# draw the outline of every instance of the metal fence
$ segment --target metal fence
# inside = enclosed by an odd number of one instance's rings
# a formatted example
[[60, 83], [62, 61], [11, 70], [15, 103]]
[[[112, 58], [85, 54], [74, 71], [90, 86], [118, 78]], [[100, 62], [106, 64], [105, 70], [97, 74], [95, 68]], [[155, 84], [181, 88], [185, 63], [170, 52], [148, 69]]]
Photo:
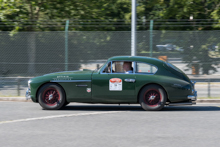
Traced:
[[[0, 76], [35, 76], [52, 72], [67, 70], [75, 70], [83, 68], [87, 65], [92, 66], [88, 68], [96, 68], [97, 64], [104, 62], [108, 58], [112, 56], [123, 55], [131, 55], [131, 33], [126, 31], [104, 32], [105, 31], [96, 32], [92, 31], [86, 32], [68, 32], [68, 38], [65, 37], [65, 32], [19, 32], [13, 35], [8, 32], [0, 32]], [[192, 69], [196, 70], [196, 74], [216, 74], [218, 73], [220, 57], [220, 31], [156, 31], [156, 29], [151, 37], [149, 31], [143, 31], [137, 32], [137, 55], [142, 56], [150, 56], [149, 47], [150, 36], [153, 41], [153, 51], [152, 53], [153, 57], [165, 56], [166, 59], [177, 66], [188, 74], [192, 74]]]
[[[0, 32], [0, 77], [4, 78], [15, 77], [32, 77], [48, 73], [69, 70], [77, 70], [85, 68], [90, 69], [95, 69], [106, 61], [110, 56], [127, 55], [131, 55], [131, 31], [69, 31], [67, 35], [63, 30], [58, 32], [54, 31], [52, 32], [20, 32], [13, 34], [10, 32]], [[149, 41], [153, 39], [153, 47], [152, 56], [158, 58], [171, 62], [182, 70], [187, 74], [202, 75], [216, 75], [220, 74], [220, 31], [164, 31], [154, 30], [152, 35], [150, 35], [149, 31], [137, 31], [137, 55], [142, 56], [150, 56]], [[2, 85], [2, 78], [1, 81], [1, 91], [13, 82], [5, 82]], [[14, 88], [18, 85], [23, 85], [21, 84], [15, 84], [19, 80], [14, 80]], [[17, 96], [20, 92], [14, 92]]]

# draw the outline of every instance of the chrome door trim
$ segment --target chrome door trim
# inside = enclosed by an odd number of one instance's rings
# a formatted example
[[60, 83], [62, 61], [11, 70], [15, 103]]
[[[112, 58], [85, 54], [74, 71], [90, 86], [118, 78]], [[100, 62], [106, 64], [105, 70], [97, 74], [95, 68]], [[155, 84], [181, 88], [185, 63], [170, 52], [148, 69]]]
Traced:
[[76, 87], [88, 87], [88, 85], [76, 85]]
[[52, 80], [49, 82], [91, 82], [91, 80]]

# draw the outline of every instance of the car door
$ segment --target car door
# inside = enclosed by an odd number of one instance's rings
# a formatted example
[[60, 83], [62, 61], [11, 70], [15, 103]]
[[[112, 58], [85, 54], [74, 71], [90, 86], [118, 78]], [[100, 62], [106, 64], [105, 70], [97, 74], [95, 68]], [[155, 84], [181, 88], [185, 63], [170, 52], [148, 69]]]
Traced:
[[108, 63], [107, 63], [101, 71], [93, 74], [92, 77], [92, 101], [94, 102], [115, 103], [131, 103], [136, 101], [135, 92], [135, 77], [136, 79], [134, 72], [130, 73], [125, 73], [122, 68], [123, 61], [112, 61]]

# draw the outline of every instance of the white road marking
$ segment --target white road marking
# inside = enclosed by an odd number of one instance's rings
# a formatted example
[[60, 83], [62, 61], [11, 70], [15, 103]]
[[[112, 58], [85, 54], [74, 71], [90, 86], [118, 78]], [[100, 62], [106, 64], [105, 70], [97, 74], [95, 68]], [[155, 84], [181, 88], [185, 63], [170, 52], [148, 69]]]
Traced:
[[12, 120], [4, 121], [0, 121], [0, 124], [12, 123], [19, 122], [24, 122], [28, 121], [41, 120], [56, 118], [69, 117], [76, 116], [80, 116], [93, 115], [106, 114], [117, 113], [122, 112], [126, 112], [124, 111], [109, 111], [107, 112], [101, 112], [85, 113], [74, 114], [60, 115], [56, 115], [50, 116], [40, 117], [32, 118], [22, 119]]

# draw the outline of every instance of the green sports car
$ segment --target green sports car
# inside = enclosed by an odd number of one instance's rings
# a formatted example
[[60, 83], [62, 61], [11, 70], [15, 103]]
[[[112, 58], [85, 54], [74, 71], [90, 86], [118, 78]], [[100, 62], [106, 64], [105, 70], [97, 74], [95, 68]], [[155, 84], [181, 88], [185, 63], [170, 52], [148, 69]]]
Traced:
[[39, 103], [44, 109], [53, 110], [60, 109], [71, 102], [90, 103], [123, 104], [121, 103], [130, 104], [140, 104], [144, 110], [161, 110], [166, 105], [190, 105], [196, 103], [197, 93], [194, 88], [194, 83], [179, 69], [170, 63], [154, 58], [135, 56], [117, 56], [108, 59], [106, 63], [99, 69], [94, 70], [72, 71], [68, 71], [52, 73], [30, 79], [28, 82], [28, 89], [26, 93], [27, 99], [31, 98], [33, 102]]

